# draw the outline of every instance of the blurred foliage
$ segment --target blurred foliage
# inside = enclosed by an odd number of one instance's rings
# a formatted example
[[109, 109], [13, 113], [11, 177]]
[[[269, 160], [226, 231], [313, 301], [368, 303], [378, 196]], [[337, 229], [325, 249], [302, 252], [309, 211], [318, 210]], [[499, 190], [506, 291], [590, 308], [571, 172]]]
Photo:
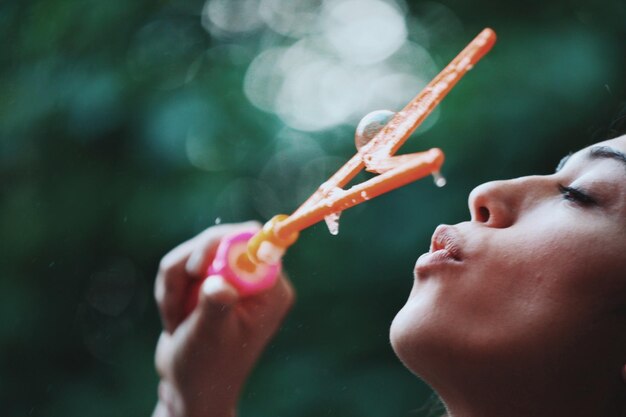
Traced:
[[[0, 3], [0, 36], [4, 43], [0, 60], [0, 226], [2, 245], [0, 291], [0, 402], [5, 416], [148, 416], [155, 402], [157, 381], [152, 356], [160, 327], [151, 289], [159, 258], [175, 245], [218, 221], [266, 220], [273, 214], [290, 211], [353, 152], [353, 119], [322, 130], [300, 131], [285, 124], [280, 115], [256, 109], [244, 94], [244, 79], [250, 62], [266, 48], [290, 46], [295, 40], [236, 13], [224, 19], [246, 30], [226, 32], [207, 23], [201, 0], [39, 0], [9, 0]], [[440, 190], [423, 180], [343, 214], [339, 237], [330, 236], [322, 224], [305, 231], [284, 261], [299, 294], [298, 304], [251, 379], [242, 402], [242, 416], [425, 416], [429, 389], [401, 366], [388, 345], [387, 327], [409, 292], [414, 259], [427, 249], [430, 233], [438, 223], [453, 223], [468, 218], [466, 198], [472, 187], [491, 179], [550, 172], [563, 154], [602, 138], [626, 97], [626, 3], [622, 0], [596, 2], [570, 0], [512, 2], [443, 0], [398, 3], [405, 16], [408, 40], [426, 47], [439, 70], [484, 26], [494, 27], [500, 38], [493, 51], [457, 86], [442, 105], [435, 124], [405, 145], [408, 152], [435, 146], [445, 149], [448, 186]], [[255, 1], [238, 1], [244, 8]]]

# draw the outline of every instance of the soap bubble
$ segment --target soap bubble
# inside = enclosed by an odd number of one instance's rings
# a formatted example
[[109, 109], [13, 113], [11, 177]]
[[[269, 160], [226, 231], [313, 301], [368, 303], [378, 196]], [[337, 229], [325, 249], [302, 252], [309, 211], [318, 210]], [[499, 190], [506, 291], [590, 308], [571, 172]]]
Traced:
[[355, 133], [355, 143], [357, 150], [361, 150], [361, 148], [372, 140], [384, 127], [393, 117], [396, 113], [389, 110], [377, 110], [367, 114], [367, 115], [363, 117], [357, 126]]

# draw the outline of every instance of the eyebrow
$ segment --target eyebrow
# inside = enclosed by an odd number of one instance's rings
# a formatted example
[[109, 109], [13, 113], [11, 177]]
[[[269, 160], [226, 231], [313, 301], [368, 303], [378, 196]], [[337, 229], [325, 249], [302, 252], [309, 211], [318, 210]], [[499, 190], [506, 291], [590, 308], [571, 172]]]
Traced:
[[591, 159], [596, 159], [607, 158], [616, 160], [622, 163], [626, 169], [626, 155], [623, 153], [613, 148], [606, 146], [597, 146], [591, 148], [587, 156]]
[[[623, 153], [613, 148], [606, 146], [596, 146], [591, 148], [587, 154], [588, 159], [598, 159], [607, 158], [616, 160], [622, 163], [626, 169], [626, 154]], [[555, 171], [559, 172], [565, 165], [572, 156], [574, 154], [571, 152], [561, 159]]]

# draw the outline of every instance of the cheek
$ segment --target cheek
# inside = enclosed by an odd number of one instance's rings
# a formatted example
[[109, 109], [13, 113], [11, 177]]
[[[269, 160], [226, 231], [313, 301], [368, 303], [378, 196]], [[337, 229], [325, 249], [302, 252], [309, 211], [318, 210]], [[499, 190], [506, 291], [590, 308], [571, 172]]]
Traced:
[[519, 348], [530, 349], [529, 353], [563, 350], [567, 340], [579, 340], [587, 334], [592, 334], [598, 321], [606, 318], [608, 312], [624, 304], [626, 289], [624, 273], [625, 262], [619, 244], [620, 239], [601, 224], [565, 228], [555, 222], [517, 239], [513, 233], [503, 234], [497, 245], [490, 245], [488, 252], [476, 260], [477, 274], [471, 273], [471, 278], [475, 280], [464, 294], [475, 301], [475, 306], [464, 313], [468, 321], [467, 325], [475, 330], [472, 341], [491, 340], [494, 351]]
[[626, 300], [626, 256], [622, 255], [626, 240], [605, 228], [606, 233], [600, 233], [601, 225], [587, 225], [577, 228], [565, 227], [557, 221], [507, 230], [500, 230], [479, 241], [469, 241], [465, 264], [457, 275], [443, 273], [417, 282], [408, 301], [393, 321], [390, 332], [391, 342], [395, 352], [408, 368], [419, 374], [421, 367], [427, 362], [445, 364], [468, 361], [492, 361], [499, 356], [509, 358], [513, 352], [518, 360], [563, 351], [572, 340], [578, 340], [593, 331], [594, 322], [602, 318], [609, 308]]
[[606, 295], [624, 286], [624, 268], [626, 264], [624, 254], [624, 240], [622, 236], [615, 236], [615, 231], [606, 228], [590, 226], [564, 232], [548, 234], [546, 239], [536, 244], [529, 270], [535, 270], [536, 283], [539, 292], [558, 304], [584, 303], [587, 299], [594, 299], [601, 295]]

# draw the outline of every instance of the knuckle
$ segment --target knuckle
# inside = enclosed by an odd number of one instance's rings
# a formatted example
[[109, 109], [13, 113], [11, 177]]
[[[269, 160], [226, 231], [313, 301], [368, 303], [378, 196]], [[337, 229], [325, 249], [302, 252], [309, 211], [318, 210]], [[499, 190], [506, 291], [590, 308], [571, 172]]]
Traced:
[[165, 332], [161, 332], [159, 339], [157, 343], [157, 348], [154, 357], [154, 365], [156, 370], [160, 377], [167, 377], [167, 372], [169, 360], [169, 356], [166, 348], [168, 336]]
[[153, 293], [155, 301], [156, 301], [157, 305], [160, 307], [164, 300], [164, 293], [163, 286], [158, 280], [155, 284]]
[[176, 259], [175, 258], [175, 253], [171, 252], [167, 254], [160, 260], [158, 270], [159, 270], [159, 274], [165, 274], [172, 269], [176, 265], [178, 260]]
[[154, 359], [154, 364], [157, 374], [162, 378], [166, 376], [166, 367], [164, 363], [163, 364], [163, 360], [162, 356], [157, 354]]
[[259, 221], [255, 220], [252, 220], [239, 224], [243, 227], [250, 227], [261, 228], [262, 226], [262, 225]]

